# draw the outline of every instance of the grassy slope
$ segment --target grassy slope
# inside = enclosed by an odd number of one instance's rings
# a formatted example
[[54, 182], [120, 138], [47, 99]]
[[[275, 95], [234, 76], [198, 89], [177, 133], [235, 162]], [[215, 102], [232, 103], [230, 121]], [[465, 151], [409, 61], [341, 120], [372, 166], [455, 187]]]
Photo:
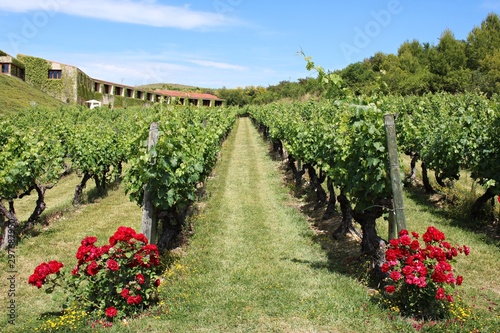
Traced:
[[51, 107], [63, 105], [63, 103], [57, 99], [53, 98], [23, 81], [15, 78], [4, 75], [0, 75], [0, 116], [5, 115], [12, 115], [19, 111], [27, 108], [31, 106], [31, 102], [35, 102], [41, 106]]

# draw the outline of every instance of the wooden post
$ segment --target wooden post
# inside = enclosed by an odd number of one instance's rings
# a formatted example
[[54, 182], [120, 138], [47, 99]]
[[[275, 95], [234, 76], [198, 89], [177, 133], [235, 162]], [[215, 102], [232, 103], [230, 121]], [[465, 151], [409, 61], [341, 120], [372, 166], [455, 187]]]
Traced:
[[[388, 239], [394, 239], [398, 238], [398, 232], [397, 228], [396, 217], [394, 211], [394, 209], [393, 209], [389, 211], [388, 221], [389, 225], [388, 230]], [[394, 203], [393, 206], [394, 208]]]
[[[141, 231], [147, 238], [151, 244], [156, 244], [157, 240], [157, 221], [156, 217], [154, 213], [154, 208], [150, 198], [150, 194], [147, 186], [146, 185], [144, 190], [143, 205], [143, 211], [142, 220]], [[157, 143], [158, 139], [158, 124], [154, 122], [150, 125], [148, 144], [148, 152]]]
[[395, 218], [392, 226], [389, 226], [389, 239], [394, 238], [394, 230], [397, 229], [397, 233], [406, 228], [406, 224], [402, 191], [400, 169], [399, 162], [399, 158], [397, 150], [396, 136], [394, 116], [393, 114], [384, 115], [384, 122], [386, 131], [390, 168], [390, 174], [393, 196], [393, 209]]

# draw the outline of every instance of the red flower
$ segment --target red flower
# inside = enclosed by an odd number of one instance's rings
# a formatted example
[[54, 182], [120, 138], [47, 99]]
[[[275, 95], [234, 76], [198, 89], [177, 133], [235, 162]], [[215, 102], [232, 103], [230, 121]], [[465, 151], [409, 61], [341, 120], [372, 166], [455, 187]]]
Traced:
[[122, 289], [121, 293], [120, 293], [123, 298], [128, 299], [129, 297], [129, 290], [125, 288], [123, 289]]
[[399, 271], [394, 271], [390, 274], [390, 278], [395, 281], [396, 281], [400, 280], [402, 276], [401, 275]]
[[53, 260], [48, 263], [50, 274], [56, 273], [64, 266], [63, 263]]
[[389, 248], [386, 252], [386, 260], [389, 261], [394, 261], [398, 259], [398, 251], [394, 249]]
[[420, 250], [420, 244], [418, 240], [413, 240], [410, 245], [411, 249], [414, 251], [418, 250], [419, 248]]
[[464, 245], [463, 248], [465, 255], [468, 256], [470, 252], [470, 248], [469, 247]]
[[420, 238], [419, 237], [419, 234], [415, 232], [412, 232], [412, 236], [416, 239]]
[[35, 268], [35, 274], [37, 274], [41, 279], [45, 279], [46, 276], [50, 274], [51, 271], [49, 266], [47, 263], [43, 262], [40, 265]]
[[115, 260], [111, 259], [109, 259], [106, 264], [108, 269], [112, 271], [117, 271], [119, 269], [119, 265]]
[[154, 286], [157, 287], [160, 285], [161, 281], [162, 280], [158, 279], [154, 282]]
[[135, 230], [129, 227], [120, 226], [113, 236], [111, 236], [109, 241], [110, 245], [114, 245], [119, 241], [125, 242], [129, 242], [130, 240], [136, 236], [136, 234]]
[[99, 268], [98, 264], [94, 261], [92, 261], [90, 265], [87, 268], [87, 272], [90, 276], [94, 276], [95, 275], [99, 272]]
[[435, 270], [433, 274], [431, 276], [432, 280], [437, 283], [442, 283], [446, 282], [447, 278], [447, 276], [442, 272], [444, 271], [439, 270]]
[[389, 242], [389, 244], [393, 247], [398, 247], [399, 243], [399, 239], [391, 239]]
[[28, 278], [28, 283], [37, 287], [37, 288], [41, 288], [45, 282], [47, 276], [51, 274], [57, 273], [64, 265], [57, 261], [50, 261], [49, 263], [43, 262], [34, 269], [34, 273]]
[[136, 234], [134, 238], [138, 241], [139, 241], [145, 244], [146, 245], [148, 244], [148, 240], [147, 238], [144, 234], [140, 233], [138, 234]]
[[136, 275], [136, 280], [137, 280], [139, 284], [143, 284], [145, 281], [144, 275], [140, 273]]
[[130, 305], [139, 304], [142, 302], [142, 297], [139, 295], [135, 296], [131, 296], [127, 299], [127, 303]]
[[410, 266], [404, 266], [402, 269], [402, 273], [406, 276], [411, 275], [413, 273], [414, 269], [414, 267]]
[[79, 266], [77, 265], [71, 272], [72, 275], [75, 276], [77, 275], [79, 270]]
[[390, 294], [394, 293], [395, 290], [395, 286], [393, 285], [389, 285], [385, 287], [385, 291]]
[[411, 244], [411, 239], [408, 235], [404, 235], [400, 237], [400, 241], [403, 246], [407, 246]]
[[408, 230], [404, 229], [400, 231], [399, 234], [400, 237], [406, 235], [410, 234], [408, 232]]
[[31, 274], [28, 280], [28, 283], [32, 285], [38, 287], [36, 288], [41, 288], [42, 284], [43, 286], [43, 281], [41, 280], [39, 280], [38, 276], [36, 274]]
[[112, 307], [108, 307], [105, 311], [106, 316], [111, 318], [117, 315], [117, 311], [115, 307], [111, 306]]
[[441, 286], [436, 292], [435, 298], [441, 300], [443, 300], [445, 297], [445, 293], [443, 288]]
[[459, 275], [458, 277], [457, 275], [456, 283], [457, 285], [461, 285], [463, 282], [463, 277]]
[[500, 196], [498, 196], [497, 199], [500, 204]]
[[81, 245], [84, 246], [88, 246], [94, 244], [97, 240], [97, 238], [93, 236], [87, 236], [81, 241]]
[[434, 227], [433, 226], [429, 226], [426, 232], [425, 234], [424, 232], [423, 238], [424, 242], [429, 243], [430, 243], [433, 241], [437, 241], [437, 242], [441, 241], [445, 239], [444, 233], [443, 233]]

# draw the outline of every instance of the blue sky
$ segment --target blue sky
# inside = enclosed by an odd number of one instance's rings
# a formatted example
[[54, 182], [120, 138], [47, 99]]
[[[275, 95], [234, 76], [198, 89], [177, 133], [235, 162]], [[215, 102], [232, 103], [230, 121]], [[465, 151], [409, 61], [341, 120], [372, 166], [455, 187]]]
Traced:
[[298, 52], [302, 50], [318, 64], [329, 70], [342, 69], [351, 63], [363, 60], [377, 52], [395, 53], [403, 41], [417, 39], [421, 42], [438, 43], [441, 33], [446, 29], [453, 31], [457, 39], [465, 39], [474, 26], [479, 26], [490, 12], [500, 13], [500, 0], [376, 0], [331, 1], [309, 0], [295, 1], [231, 0], [0, 0], [0, 49], [11, 55], [26, 54], [76, 66], [92, 77], [133, 86], [158, 82], [177, 83], [212, 88], [274, 85], [283, 80], [294, 80], [315, 75], [305, 70], [305, 62]]

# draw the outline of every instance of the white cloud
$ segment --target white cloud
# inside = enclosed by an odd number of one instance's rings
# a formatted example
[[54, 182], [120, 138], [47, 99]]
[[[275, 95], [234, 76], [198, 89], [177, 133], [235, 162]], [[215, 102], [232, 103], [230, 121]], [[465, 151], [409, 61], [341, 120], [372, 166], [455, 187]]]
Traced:
[[218, 58], [212, 54], [204, 58], [198, 53], [194, 53], [168, 50], [163, 52], [154, 53], [138, 49], [125, 52], [106, 52], [86, 53], [57, 52], [34, 55], [44, 58], [78, 67], [89, 76], [96, 79], [132, 86], [156, 83], [175, 83], [210, 88], [219, 88], [223, 87], [234, 88], [240, 86], [259, 85], [266, 86], [272, 84], [276, 84], [284, 79], [291, 78], [305, 77], [304, 70], [298, 72], [286, 70], [285, 74], [276, 68], [270, 67], [263, 67], [253, 64], [244, 65], [236, 64], [228, 64], [222, 61], [213, 61]]
[[244, 71], [248, 69], [247, 67], [243, 66], [226, 63], [207, 60], [188, 60], [188, 62], [199, 65], [199, 66], [216, 68], [219, 69], [223, 69], [240, 71]]
[[75, 16], [86, 17], [110, 21], [160, 27], [168, 27], [184, 29], [191, 29], [212, 27], [237, 24], [238, 22], [223, 15], [213, 12], [206, 12], [193, 10], [186, 6], [172, 6], [160, 4], [153, 0], [145, 0], [141, 1], [133, 0], [56, 0], [0, 0], [0, 10], [11, 12], [27, 12], [44, 10], [52, 15], [56, 13], [62, 13]]

